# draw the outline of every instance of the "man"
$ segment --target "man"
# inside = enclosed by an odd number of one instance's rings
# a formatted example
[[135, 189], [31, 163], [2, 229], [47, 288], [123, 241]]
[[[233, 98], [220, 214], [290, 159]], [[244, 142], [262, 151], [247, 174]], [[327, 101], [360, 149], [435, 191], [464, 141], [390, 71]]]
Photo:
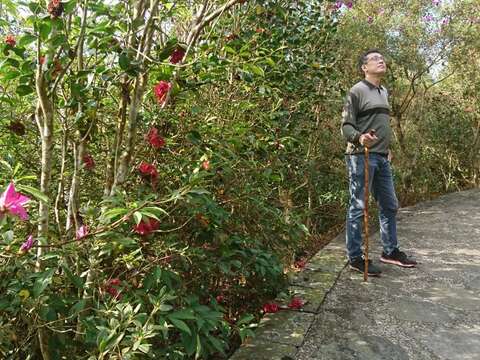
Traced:
[[[383, 245], [383, 252], [380, 258], [380, 262], [407, 267], [413, 267], [417, 264], [398, 248], [396, 225], [396, 215], [398, 208], [398, 202], [395, 192], [389, 158], [389, 147], [391, 136], [391, 130], [389, 122], [389, 107], [387, 90], [379, 84], [387, 69], [384, 57], [377, 49], [366, 51], [359, 59], [359, 68], [364, 74], [364, 79], [352, 87], [347, 97], [342, 116], [341, 133], [347, 141], [346, 160], [349, 176], [350, 204], [347, 214], [346, 228], [346, 245], [350, 268], [363, 273], [365, 264], [362, 255], [362, 238], [365, 182], [364, 177], [364, 152], [365, 146], [369, 148], [369, 188], [379, 207], [380, 234]], [[381, 274], [381, 270], [369, 260], [368, 273], [373, 276]]]

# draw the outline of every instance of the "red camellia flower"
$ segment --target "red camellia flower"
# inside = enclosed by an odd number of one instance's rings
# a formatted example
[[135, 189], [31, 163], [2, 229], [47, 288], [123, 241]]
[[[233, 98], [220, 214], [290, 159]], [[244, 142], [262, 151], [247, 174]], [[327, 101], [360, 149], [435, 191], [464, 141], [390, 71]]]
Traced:
[[42, 66], [45, 62], [45, 56], [41, 56], [39, 60], [39, 62]]
[[118, 286], [122, 283], [121, 282], [118, 278], [115, 278], [110, 280], [105, 284], [105, 291], [111, 296], [115, 299], [118, 300], [121, 298], [121, 291], [118, 291], [120, 290], [115, 287]]
[[7, 35], [5, 39], [5, 43], [13, 47], [16, 45], [16, 41], [14, 36], [10, 34], [11, 35]]
[[274, 303], [267, 303], [263, 305], [263, 312], [266, 313], [275, 313], [279, 311], [279, 307], [278, 304]]
[[165, 141], [163, 137], [161, 137], [158, 133], [158, 129], [154, 128], [150, 128], [150, 129], [145, 138], [154, 148], [158, 149], [164, 146], [165, 145]]
[[63, 68], [61, 62], [59, 60], [55, 59], [53, 63], [52, 77], [54, 78], [58, 75], [63, 71]]
[[176, 48], [172, 53], [170, 59], [170, 63], [175, 64], [179, 63], [183, 58], [185, 55], [185, 51], [184, 49], [179, 47], [180, 48]]
[[305, 268], [306, 264], [306, 261], [304, 260], [297, 260], [296, 262], [295, 260], [294, 266], [299, 269], [301, 269]]
[[166, 101], [166, 96], [171, 87], [171, 83], [161, 80], [158, 84], [154, 86], [154, 93], [157, 99], [157, 101], [161, 104]]
[[153, 218], [150, 218], [146, 221], [142, 220], [139, 224], [134, 226], [133, 230], [137, 233], [142, 236], [146, 236], [150, 234], [154, 231], [158, 229], [160, 224], [157, 220]]
[[158, 173], [156, 167], [152, 164], [147, 163], [143, 161], [142, 162], [139, 167], [139, 172], [140, 172], [142, 176], [150, 178], [151, 182], [156, 182], [156, 181], [158, 177]]
[[89, 170], [92, 170], [95, 166], [95, 162], [93, 158], [90, 154], [89, 154], [88, 153], [83, 156], [83, 163], [85, 168]]
[[121, 297], [120, 292], [115, 288], [110, 286], [106, 288], [106, 290], [112, 297], [116, 299], [120, 299]]
[[220, 294], [221, 295], [217, 295], [216, 298], [217, 303], [222, 303], [224, 300], [224, 296]]
[[109, 283], [111, 285], [116, 285], [116, 286], [120, 285], [121, 282], [119, 278], [114, 278], [110, 280]]
[[48, 5], [47, 10], [50, 15], [52, 19], [56, 18], [62, 15], [63, 11], [64, 11], [64, 7], [60, 0], [51, 0]]
[[288, 306], [291, 309], [301, 309], [303, 307], [304, 303], [300, 298], [296, 297], [294, 297], [291, 301]]

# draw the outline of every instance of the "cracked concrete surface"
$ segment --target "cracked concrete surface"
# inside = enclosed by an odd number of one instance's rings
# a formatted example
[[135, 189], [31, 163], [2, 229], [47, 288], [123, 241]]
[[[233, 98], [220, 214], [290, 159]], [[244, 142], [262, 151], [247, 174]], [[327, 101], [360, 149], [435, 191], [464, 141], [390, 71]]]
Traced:
[[305, 270], [293, 279], [291, 288], [308, 301], [303, 311], [282, 311], [265, 317], [257, 330], [256, 337], [239, 349], [230, 359], [308, 360], [476, 360], [480, 358], [480, 188], [446, 195], [434, 200], [399, 210], [398, 232], [401, 249], [410, 254], [414, 254], [420, 264], [412, 270], [378, 263], [381, 247], [378, 233], [371, 237], [371, 257], [383, 270], [382, 276], [377, 278], [370, 277], [368, 283], [364, 283], [362, 274], [352, 272], [347, 268], [343, 241], [343, 236], [337, 238], [313, 258]]

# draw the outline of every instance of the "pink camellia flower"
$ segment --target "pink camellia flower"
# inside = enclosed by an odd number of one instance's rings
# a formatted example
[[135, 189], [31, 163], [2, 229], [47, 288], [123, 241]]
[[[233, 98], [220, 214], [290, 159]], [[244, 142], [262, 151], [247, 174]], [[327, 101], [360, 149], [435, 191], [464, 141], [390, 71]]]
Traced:
[[378, 15], [383, 15], [385, 13], [385, 9], [384, 8], [380, 8], [378, 11]]
[[368, 16], [367, 21], [370, 25], [373, 21], [373, 17], [372, 16]]
[[300, 298], [296, 297], [294, 297], [288, 305], [289, 308], [292, 309], [301, 309], [303, 307], [304, 303]]
[[90, 154], [89, 155], [88, 153], [84, 155], [82, 160], [83, 160], [84, 167], [89, 170], [92, 170], [95, 166], [95, 162], [93, 158]]
[[183, 48], [179, 47], [172, 52], [170, 59], [170, 63], [175, 64], [179, 63], [183, 58], [185, 55], [185, 51]]
[[210, 162], [208, 160], [204, 160], [202, 163], [202, 165], [201, 165], [204, 170], [209, 170], [210, 168]]
[[430, 14], [428, 14], [422, 17], [423, 21], [428, 22], [432, 21], [433, 20], [433, 16]]
[[76, 232], [76, 239], [79, 240], [83, 238], [88, 235], [89, 231], [87, 225], [81, 225]]
[[263, 312], [266, 313], [275, 313], [279, 311], [279, 307], [278, 304], [274, 303], [267, 303], [263, 305]]
[[439, 6], [441, 1], [439, 0], [432, 0], [432, 5]]
[[154, 231], [158, 229], [160, 224], [157, 220], [153, 218], [149, 218], [147, 221], [143, 221], [143, 220], [138, 224], [134, 226], [133, 230], [138, 234], [142, 236], [146, 236], [150, 234]]
[[166, 96], [171, 87], [171, 83], [161, 80], [158, 84], [154, 86], [154, 93], [156, 97], [158, 102], [161, 104], [165, 102], [166, 98]]
[[7, 212], [15, 216], [17, 216], [22, 220], [28, 220], [28, 215], [25, 209], [24, 210], [24, 206], [30, 199], [28, 197], [16, 192], [15, 187], [12, 181], [8, 186], [4, 193], [0, 197], [0, 219]]
[[442, 26], [444, 26], [448, 25], [450, 21], [449, 17], [446, 17], [442, 19]]
[[25, 253], [29, 251], [37, 241], [33, 237], [33, 235], [29, 235], [26, 241], [22, 244], [20, 248], [20, 252]]
[[339, 10], [343, 5], [343, 1], [336, 1], [335, 5], [334, 6], [336, 10]]
[[349, 10], [350, 9], [353, 8], [353, 3], [354, 2], [350, 1], [345, 4]]
[[10, 34], [11, 35], [7, 35], [5, 39], [5, 43], [13, 47], [16, 45], [16, 41], [14, 36]]
[[152, 127], [146, 135], [145, 138], [154, 148], [158, 149], [164, 146], [165, 144], [165, 139], [158, 134], [158, 129]]

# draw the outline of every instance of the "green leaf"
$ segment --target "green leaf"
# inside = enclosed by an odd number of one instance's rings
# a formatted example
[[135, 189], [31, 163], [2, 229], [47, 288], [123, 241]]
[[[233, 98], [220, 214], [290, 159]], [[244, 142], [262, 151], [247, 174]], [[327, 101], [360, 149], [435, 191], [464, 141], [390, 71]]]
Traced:
[[168, 315], [168, 318], [171, 319], [173, 318], [178, 319], [191, 320], [195, 319], [195, 317], [194, 312], [190, 309], [184, 309], [177, 311]]
[[183, 321], [178, 319], [172, 318], [174, 319], [170, 319], [170, 320], [175, 327], [181, 331], [182, 331], [190, 335], [191, 337], [191, 331], [187, 324]]
[[76, 314], [84, 310], [86, 304], [86, 300], [84, 299], [83, 299], [79, 301], [74, 305], [72, 306], [70, 310], [70, 314], [72, 315]]
[[36, 180], [37, 178], [37, 176], [33, 175], [26, 175], [24, 176], [16, 178], [18, 177], [14, 178], [19, 182], [25, 180]]
[[49, 21], [45, 21], [41, 23], [40, 22], [39, 31], [40, 37], [42, 40], [46, 40], [48, 37], [51, 31], [52, 27], [50, 22]]
[[113, 220], [113, 219], [121, 216], [126, 214], [128, 211], [128, 209], [124, 208], [112, 208], [114, 209], [107, 210], [103, 215], [104, 218], [109, 220]]
[[62, 266], [62, 267], [65, 272], [72, 283], [79, 289], [83, 289], [84, 287], [84, 282], [82, 278], [72, 273], [70, 269], [65, 265]]
[[126, 70], [128, 69], [130, 64], [130, 60], [126, 54], [125, 53], [121, 53], [119, 57], [119, 65], [122, 70]]
[[184, 333], [182, 337], [182, 342], [185, 349], [190, 358], [195, 352], [196, 346], [196, 338], [195, 336], [191, 336]]
[[81, 99], [84, 92], [81, 90], [83, 89], [81, 84], [77, 83], [72, 83], [71, 86], [71, 90], [72, 96], [76, 99]]
[[33, 87], [26, 85], [19, 85], [16, 90], [16, 93], [20, 96], [25, 96], [34, 92], [34, 91]]
[[251, 329], [247, 328], [243, 328], [239, 330], [239, 334], [242, 342], [243, 343], [247, 337], [252, 337], [254, 336], [254, 332]]
[[142, 220], [142, 213], [139, 212], [139, 211], [135, 211], [137, 212], [134, 212], [133, 216], [134, 216], [135, 223], [138, 225]]
[[21, 75], [22, 74], [18, 71], [17, 71], [13, 70], [15, 71], [10, 71], [6, 73], [3, 77], [3, 79], [7, 81], [10, 80], [14, 79]]
[[19, 184], [18, 183], [17, 187], [19, 190], [24, 191], [34, 196], [36, 199], [41, 201], [45, 203], [48, 203], [49, 200], [47, 196], [39, 190], [33, 187], [25, 185]]
[[168, 41], [163, 49], [158, 56], [158, 61], [162, 61], [166, 59], [170, 56], [172, 52], [177, 46], [178, 42], [176, 38], [173, 38]]
[[255, 317], [251, 314], [247, 314], [241, 318], [236, 324], [238, 326], [250, 323], [251, 321], [255, 319]]
[[55, 269], [53, 268], [38, 274], [38, 277], [35, 282], [33, 288], [33, 295], [36, 299], [42, 293], [51, 282]]
[[265, 57], [265, 62], [272, 67], [275, 67], [276, 64], [272, 58], [268, 57], [266, 59]]
[[57, 48], [61, 46], [61, 45], [65, 45], [68, 46], [68, 41], [67, 37], [63, 34], [58, 34], [51, 39], [51, 43], [53, 47]]
[[224, 46], [224, 49], [227, 53], [234, 54], [235, 56], [236, 52], [232, 47], [228, 46]]
[[186, 138], [192, 143], [198, 145], [202, 142], [201, 136], [199, 132], [195, 130], [193, 130], [188, 133], [187, 132]]
[[12, 242], [14, 237], [14, 234], [12, 230], [8, 230], [1, 235], [5, 242], [8, 243]]
[[43, 10], [38, 2], [30, 2], [28, 5], [29, 9], [33, 12], [31, 13], [38, 14]]
[[37, 39], [37, 37], [31, 34], [28, 33], [21, 37], [18, 43], [18, 44], [20, 47], [24, 47], [24, 46], [28, 45], [33, 42]]
[[222, 342], [216, 338], [212, 336], [208, 336], [208, 340], [219, 353], [225, 354], [225, 348]]
[[264, 71], [263, 69], [256, 65], [252, 64], [248, 64], [247, 68], [252, 72], [257, 75], [264, 77], [265, 76]]
[[11, 165], [6, 161], [2, 159], [0, 159], [0, 164], [7, 169], [11, 173], [13, 173], [13, 169]]
[[146, 207], [141, 210], [142, 214], [147, 215], [147, 216], [156, 218], [159, 221], [158, 216], [162, 215], [166, 215], [169, 216], [169, 213], [165, 211], [165, 210], [159, 207]]
[[154, 284], [155, 286], [160, 279], [161, 279], [162, 271], [161, 267], [157, 266], [149, 273], [149, 274], [145, 276], [143, 283], [143, 287], [148, 291], [149, 290], [153, 287]]
[[167, 312], [173, 309], [173, 306], [168, 304], [162, 304], [159, 306], [159, 310], [162, 312]]
[[72, 0], [65, 3], [64, 4], [64, 14], [67, 14], [71, 12], [75, 9], [77, 1], [78, 0]]
[[11, 58], [7, 58], [5, 61], [5, 63], [10, 65], [15, 68], [19, 68], [20, 66], [20, 64], [18, 60]]
[[142, 344], [138, 346], [138, 350], [144, 353], [144, 354], [148, 354], [150, 350], [151, 344]]

